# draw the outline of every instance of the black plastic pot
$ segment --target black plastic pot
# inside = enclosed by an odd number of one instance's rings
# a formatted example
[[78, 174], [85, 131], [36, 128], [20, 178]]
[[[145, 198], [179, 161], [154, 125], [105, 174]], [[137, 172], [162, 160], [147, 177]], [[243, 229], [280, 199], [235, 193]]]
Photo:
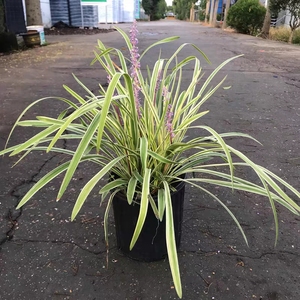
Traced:
[[[167, 250], [165, 236], [165, 216], [161, 222], [156, 218], [150, 205], [149, 206], [145, 222], [140, 235], [135, 245], [131, 251], [128, 249], [130, 244], [138, 218], [140, 206], [136, 204], [129, 205], [125, 195], [121, 193], [115, 195], [113, 202], [113, 207], [117, 240], [117, 244], [120, 250], [127, 256], [136, 260], [148, 262], [164, 259], [167, 255]], [[171, 193], [171, 197], [173, 210], [173, 219], [177, 249], [180, 245], [182, 226], [183, 210], [185, 187], [185, 182], [180, 182], [176, 187], [176, 191]], [[153, 198], [156, 202], [156, 197]]]

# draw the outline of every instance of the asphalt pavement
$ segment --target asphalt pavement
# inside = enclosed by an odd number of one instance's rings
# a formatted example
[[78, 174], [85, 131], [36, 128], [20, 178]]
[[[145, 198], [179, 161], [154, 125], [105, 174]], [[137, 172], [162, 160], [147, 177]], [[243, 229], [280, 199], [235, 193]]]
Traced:
[[[96, 190], [90, 197], [74, 222], [70, 222], [70, 214], [80, 187], [94, 170], [88, 165], [81, 166], [67, 193], [59, 202], [55, 201], [59, 184], [57, 180], [45, 188], [20, 210], [15, 210], [16, 205], [33, 183], [62, 160], [57, 154], [32, 153], [23, 161], [12, 168], [18, 157], [0, 157], [0, 300], [22, 300], [60, 299], [85, 300], [127, 299], [132, 300], [177, 299], [167, 260], [151, 263], [141, 263], [123, 256], [116, 247], [113, 218], [110, 216], [110, 241], [109, 264], [107, 268], [103, 226], [103, 209], [99, 207], [99, 196]], [[204, 79], [221, 61], [236, 55], [245, 54], [225, 67], [216, 78], [215, 83], [227, 75], [226, 84], [232, 89], [219, 91], [202, 107], [211, 111], [203, 120], [203, 124], [208, 125], [220, 132], [237, 131], [248, 133], [261, 141], [262, 145], [243, 139], [229, 141], [256, 162], [270, 169], [300, 190], [300, 47], [230, 32], [181, 21], [165, 20], [154, 22], [139, 22], [139, 46], [141, 50], [159, 39], [174, 35], [181, 36], [179, 41], [152, 49], [142, 66], [151, 66], [158, 56], [167, 57], [182, 43], [194, 43], [207, 54], [212, 64], [203, 63]], [[277, 207], [280, 227], [278, 244], [274, 247], [275, 232], [269, 200], [247, 194], [219, 189], [213, 189], [236, 215], [242, 224], [249, 241], [249, 247], [244, 243], [243, 238], [228, 214], [213, 201], [188, 186], [186, 192], [182, 239], [179, 258], [183, 289], [183, 300], [242, 300], [246, 299], [269, 300], [300, 300], [300, 217], [292, 215], [281, 207]], [[0, 149], [4, 148], [6, 140], [15, 121], [23, 109], [35, 100], [47, 96], [68, 96], [63, 87], [64, 83], [85, 96], [85, 91], [77, 85], [73, 73], [88, 87], [96, 93], [99, 84], [105, 84], [107, 79], [100, 65], [90, 66], [98, 38], [107, 45], [120, 48], [126, 54], [125, 43], [117, 32], [92, 35], [46, 36], [47, 46], [0, 57]], [[58, 102], [45, 103], [26, 113], [26, 118], [45, 114], [56, 115], [61, 108]], [[30, 136], [31, 131], [18, 129], [11, 138], [10, 145], [25, 140]], [[186, 67], [182, 82], [187, 85], [193, 70]], [[193, 48], [188, 47], [178, 57], [197, 54]], [[245, 175], [255, 180], [254, 174], [245, 169]], [[119, 24], [127, 33], [131, 24]], [[191, 137], [196, 136], [198, 132], [190, 132]]]

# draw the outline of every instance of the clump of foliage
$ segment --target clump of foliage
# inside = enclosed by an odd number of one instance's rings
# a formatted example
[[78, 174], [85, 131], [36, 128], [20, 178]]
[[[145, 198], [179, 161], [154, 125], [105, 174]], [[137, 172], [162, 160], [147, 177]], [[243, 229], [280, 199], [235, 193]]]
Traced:
[[190, 16], [190, 10], [192, 6], [192, 4], [197, 2], [197, 0], [175, 0], [172, 2], [174, 9], [174, 11], [176, 15], [177, 19], [184, 20], [188, 19]]
[[146, 14], [150, 16], [150, 21], [158, 20], [164, 17], [165, 14], [167, 9], [167, 5], [165, 1], [166, 0], [142, 0], [142, 6], [144, 9]]
[[205, 9], [204, 10], [206, 9], [207, 0], [203, 0], [200, 2], [199, 9], [203, 9], [201, 10]]
[[167, 11], [169, 12], [173, 12], [173, 6], [167, 6]]
[[290, 31], [288, 27], [281, 26], [283, 27], [274, 28], [270, 28], [269, 37], [272, 40], [280, 41], [284, 42], [288, 42], [289, 37], [290, 35]]
[[201, 21], [205, 21], [205, 12], [201, 11], [199, 13], [199, 20]]
[[201, 21], [205, 21], [206, 7], [207, 0], [203, 0], [200, 2], [199, 9], [199, 20]]
[[158, 3], [158, 8], [157, 6], [158, 10], [157, 8], [156, 18], [159, 19], [164, 18], [167, 11], [167, 2], [166, 4], [165, 0], [160, 0]]
[[300, 44], [300, 30], [298, 29], [299, 30], [295, 30], [293, 37], [292, 43], [293, 42], [295, 44]]
[[[271, 28], [269, 34], [269, 38], [272, 40], [280, 41], [284, 42], [288, 42], [291, 34], [291, 29], [290, 29], [287, 27], [282, 26], [282, 27], [275, 28]], [[294, 31], [292, 43], [295, 44], [300, 44], [300, 31], [299, 29]]]
[[300, 27], [300, 0], [270, 0], [269, 6], [272, 13], [276, 15], [282, 10], [289, 10], [291, 17], [289, 23], [291, 30], [288, 42], [291, 43], [293, 42], [293, 36], [296, 29]]
[[253, 35], [257, 33], [262, 28], [264, 19], [266, 12], [266, 8], [261, 5], [258, 0], [239, 0], [237, 3], [230, 7], [227, 18], [227, 24], [241, 33], [249, 34]]

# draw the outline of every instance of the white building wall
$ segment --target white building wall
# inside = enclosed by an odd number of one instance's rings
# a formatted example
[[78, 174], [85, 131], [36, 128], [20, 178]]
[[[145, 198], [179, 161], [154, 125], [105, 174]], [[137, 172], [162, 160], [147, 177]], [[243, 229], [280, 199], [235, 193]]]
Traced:
[[[45, 28], [50, 28], [52, 26], [51, 17], [50, 4], [49, 0], [40, 0], [41, 5], [42, 21]], [[38, 24], [36, 25], [40, 25], [42, 24]]]
[[124, 21], [123, 14], [124, 10], [124, 6], [123, 1], [120, 0], [119, 3], [120, 3], [119, 8], [119, 18], [121, 21], [119, 22], [124, 22], [123, 19]]
[[99, 23], [112, 23], [129, 22], [133, 22], [134, 18], [134, 1], [132, 0], [107, 0], [107, 3], [100, 6], [98, 8]]
[[112, 0], [107, 0], [107, 2], [106, 4], [102, 3], [104, 4], [98, 6], [98, 19], [99, 23], [113, 23], [113, 12], [112, 7], [113, 5]]
[[133, 22], [134, 18], [134, 1], [132, 0], [118, 0], [121, 1], [123, 4], [123, 22]]

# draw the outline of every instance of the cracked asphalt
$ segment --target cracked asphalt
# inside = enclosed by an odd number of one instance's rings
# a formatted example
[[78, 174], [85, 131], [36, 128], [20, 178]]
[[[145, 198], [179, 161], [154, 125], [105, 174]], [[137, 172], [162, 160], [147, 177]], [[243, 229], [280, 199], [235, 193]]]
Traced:
[[[109, 264], [107, 269], [103, 227], [103, 209], [99, 207], [99, 197], [97, 191], [92, 194], [74, 222], [70, 222], [70, 214], [80, 187], [94, 171], [88, 164], [79, 168], [69, 190], [59, 202], [55, 201], [60, 180], [55, 180], [39, 193], [21, 210], [15, 210], [16, 205], [29, 188], [45, 173], [62, 161], [60, 155], [34, 153], [12, 168], [18, 157], [0, 157], [0, 299], [56, 299], [88, 300], [97, 299], [126, 299], [130, 300], [177, 299], [172, 282], [167, 260], [153, 263], [141, 263], [126, 258], [117, 250], [112, 215], [110, 219], [110, 239]], [[185, 22], [164, 20], [150, 23], [139, 23], [139, 43], [141, 51], [154, 41], [173, 35], [180, 35], [179, 41], [153, 49], [145, 59], [145, 64], [152, 65], [160, 53], [165, 58], [183, 42], [192, 42], [202, 49], [212, 61], [211, 66], [203, 61], [204, 78], [221, 62], [235, 55], [245, 54], [225, 67], [216, 78], [215, 82], [227, 74], [226, 85], [232, 87], [228, 90], [219, 90], [202, 108], [211, 112], [203, 118], [202, 124], [208, 125], [220, 132], [239, 131], [251, 134], [264, 145], [260, 145], [243, 139], [229, 141], [256, 162], [275, 172], [299, 190], [300, 144], [300, 47], [228, 32]], [[182, 240], [179, 257], [183, 288], [183, 299], [242, 300], [246, 299], [275, 300], [300, 300], [300, 217], [292, 215], [281, 207], [277, 206], [280, 228], [278, 244], [274, 247], [275, 232], [270, 206], [267, 199], [245, 193], [213, 188], [213, 192], [219, 195], [240, 220], [249, 241], [249, 249], [245, 244], [240, 233], [227, 213], [213, 201], [188, 186], [186, 192]], [[99, 83], [105, 84], [106, 76], [99, 66], [90, 66], [97, 39], [101, 39], [106, 45], [118, 47], [126, 52], [124, 43], [116, 31], [105, 34], [82, 36], [47, 36], [48, 46], [0, 57], [0, 149], [4, 148], [5, 142], [16, 119], [25, 107], [37, 99], [47, 96], [68, 96], [61, 85], [65, 84], [85, 95], [73, 78], [72, 73], [93, 91], [97, 91]], [[61, 104], [53, 100], [52, 104], [44, 103], [25, 114], [27, 118], [47, 113], [55, 116], [61, 108]], [[18, 129], [12, 137], [10, 145], [27, 139], [33, 131]], [[183, 84], [187, 85], [192, 72], [192, 67], [184, 69]], [[185, 49], [179, 58], [196, 54], [192, 47]], [[241, 174], [256, 180], [254, 174], [247, 170], [241, 170]], [[124, 30], [129, 31], [130, 24], [119, 24]], [[196, 136], [198, 132], [189, 132], [191, 137]], [[73, 147], [66, 142], [65, 147]]]

